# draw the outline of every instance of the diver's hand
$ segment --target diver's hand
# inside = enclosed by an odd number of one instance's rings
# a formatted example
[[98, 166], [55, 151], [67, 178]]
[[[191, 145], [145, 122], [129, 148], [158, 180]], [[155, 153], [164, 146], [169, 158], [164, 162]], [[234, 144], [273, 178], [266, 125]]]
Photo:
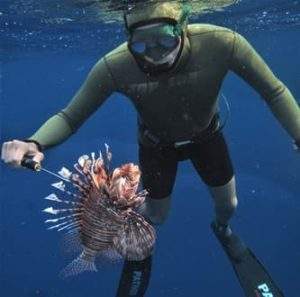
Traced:
[[31, 142], [26, 142], [18, 140], [11, 140], [13, 141], [4, 142], [2, 146], [1, 155], [1, 159], [6, 163], [12, 166], [17, 168], [22, 167], [21, 164], [22, 159], [23, 159], [25, 155], [30, 156], [33, 160], [40, 163], [44, 158], [44, 154], [43, 153], [39, 151], [38, 147], [35, 143]]

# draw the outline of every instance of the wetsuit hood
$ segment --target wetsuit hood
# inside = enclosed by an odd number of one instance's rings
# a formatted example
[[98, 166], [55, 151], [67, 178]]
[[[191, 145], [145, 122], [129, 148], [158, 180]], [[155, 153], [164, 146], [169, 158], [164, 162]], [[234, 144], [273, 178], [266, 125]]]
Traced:
[[[161, 2], [159, 3], [155, 3], [141, 4], [134, 7], [125, 12], [124, 16], [126, 29], [130, 31], [136, 27], [144, 24], [148, 24], [153, 22], [166, 21], [176, 25], [182, 23], [183, 19], [183, 14], [182, 4], [177, 3], [165, 2]], [[186, 20], [186, 15], [184, 17]]]

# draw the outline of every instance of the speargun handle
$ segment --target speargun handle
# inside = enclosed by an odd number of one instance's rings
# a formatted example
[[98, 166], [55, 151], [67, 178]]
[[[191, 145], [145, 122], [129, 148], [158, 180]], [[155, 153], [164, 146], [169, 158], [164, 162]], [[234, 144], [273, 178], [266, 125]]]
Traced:
[[33, 160], [32, 158], [28, 157], [24, 157], [21, 162], [21, 164], [22, 166], [35, 171], [40, 171], [41, 169], [42, 168], [40, 163]]

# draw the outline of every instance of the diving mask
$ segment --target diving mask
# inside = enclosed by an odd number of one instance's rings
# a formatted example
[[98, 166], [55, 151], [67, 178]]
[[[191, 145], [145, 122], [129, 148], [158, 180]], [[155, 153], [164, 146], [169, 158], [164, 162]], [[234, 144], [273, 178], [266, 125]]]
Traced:
[[129, 48], [133, 55], [137, 57], [155, 65], [161, 65], [167, 63], [169, 66], [173, 64], [180, 50], [181, 38], [177, 32], [175, 26], [170, 24], [162, 23], [156, 23], [138, 27], [131, 33], [130, 38], [128, 44]]

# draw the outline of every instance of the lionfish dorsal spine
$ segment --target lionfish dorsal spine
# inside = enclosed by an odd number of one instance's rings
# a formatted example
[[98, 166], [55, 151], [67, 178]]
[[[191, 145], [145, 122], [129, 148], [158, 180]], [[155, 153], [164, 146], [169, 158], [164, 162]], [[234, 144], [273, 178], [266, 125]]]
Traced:
[[66, 229], [66, 230], [71, 229], [77, 229], [79, 227], [80, 223], [78, 222], [72, 222], [74, 223], [70, 223], [70, 224], [56, 230], [59, 232]]
[[44, 198], [46, 200], [48, 200], [59, 203], [68, 204], [76, 206], [82, 206], [84, 205], [80, 202], [75, 201], [63, 200], [59, 198], [58, 198], [56, 194], [53, 193], [49, 195]]
[[51, 226], [46, 229], [49, 230], [60, 228], [62, 226], [64, 226], [72, 223], [73, 225], [74, 221], [72, 220], [67, 220], [67, 221]]
[[71, 212], [77, 212], [83, 209], [81, 208], [70, 208], [58, 209], [54, 209], [53, 207], [50, 207], [46, 208], [42, 211], [53, 215], [56, 215], [60, 213]]
[[82, 213], [77, 213], [70, 215], [56, 218], [54, 219], [49, 219], [45, 220], [45, 223], [55, 223], [62, 220], [76, 217], [80, 215]]

